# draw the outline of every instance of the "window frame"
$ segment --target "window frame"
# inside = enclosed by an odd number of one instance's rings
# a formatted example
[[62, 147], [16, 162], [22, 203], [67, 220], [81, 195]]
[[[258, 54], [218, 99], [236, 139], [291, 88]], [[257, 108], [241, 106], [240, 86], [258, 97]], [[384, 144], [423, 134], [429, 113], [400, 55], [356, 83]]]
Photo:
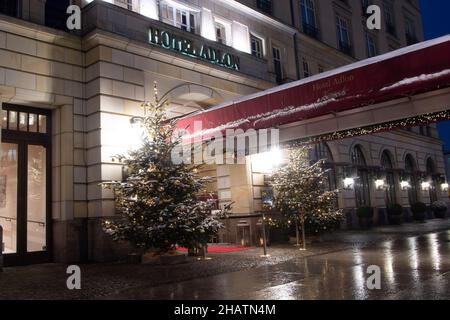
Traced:
[[[251, 55], [260, 59], [263, 59], [265, 55], [264, 46], [264, 40], [260, 37], [252, 33], [250, 33], [250, 39]], [[256, 50], [258, 49], [256, 45], [255, 46], [255, 50], [253, 45], [254, 43], [257, 44], [259, 44], [259, 50], [261, 51]]]

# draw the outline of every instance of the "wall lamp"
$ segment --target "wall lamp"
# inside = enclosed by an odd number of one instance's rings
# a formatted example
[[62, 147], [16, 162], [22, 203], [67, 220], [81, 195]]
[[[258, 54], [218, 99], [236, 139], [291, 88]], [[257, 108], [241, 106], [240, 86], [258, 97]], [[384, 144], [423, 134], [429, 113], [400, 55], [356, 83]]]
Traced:
[[133, 128], [138, 128], [142, 126], [144, 121], [144, 118], [142, 117], [133, 117], [130, 119], [130, 123]]
[[344, 189], [346, 190], [350, 190], [354, 188], [355, 180], [354, 178], [345, 178], [343, 182], [344, 182]]
[[429, 191], [431, 187], [431, 186], [430, 182], [422, 182], [421, 186], [423, 191]]
[[384, 189], [385, 187], [385, 181], [381, 179], [377, 179], [376, 181], [375, 179], [375, 185], [377, 190], [379, 190], [379, 191]]
[[407, 181], [402, 181], [400, 182], [401, 190], [403, 190], [404, 191], [410, 188], [411, 186], [409, 182]]

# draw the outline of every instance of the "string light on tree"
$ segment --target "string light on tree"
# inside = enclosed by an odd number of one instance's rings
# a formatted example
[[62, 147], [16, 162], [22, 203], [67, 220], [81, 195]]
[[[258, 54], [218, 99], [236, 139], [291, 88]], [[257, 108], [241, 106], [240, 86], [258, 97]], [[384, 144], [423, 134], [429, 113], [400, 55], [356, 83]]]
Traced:
[[125, 167], [126, 175], [125, 181], [113, 181], [103, 184], [104, 187], [113, 190], [115, 194], [116, 209], [122, 218], [115, 220], [109, 220], [104, 223], [104, 230], [117, 241], [126, 240], [136, 247], [145, 250], [156, 249], [157, 253], [164, 253], [174, 250], [179, 245], [186, 247], [193, 253], [198, 252], [205, 252], [205, 246], [212, 236], [216, 234], [223, 225], [220, 220], [224, 217], [230, 208], [226, 207], [212, 215], [215, 204], [210, 201], [199, 200], [200, 195], [205, 196], [206, 185], [211, 182], [211, 178], [198, 176], [202, 165], [174, 164], [171, 158], [172, 150], [180, 144], [181, 140], [174, 137], [174, 123], [166, 121], [165, 108], [167, 101], [160, 101], [158, 97], [157, 83], [154, 84], [154, 101], [141, 104], [145, 115], [139, 122], [145, 132], [142, 147], [125, 155], [120, 155], [115, 158]]
[[324, 169], [324, 160], [311, 164], [309, 158], [309, 153], [310, 149], [305, 146], [297, 148], [293, 148], [289, 150], [289, 159], [286, 165], [278, 169], [274, 174], [271, 181], [274, 191], [274, 196], [273, 207], [281, 213], [288, 226], [294, 223], [301, 227], [303, 244], [303, 249], [306, 249], [306, 229], [316, 234], [332, 230], [338, 227], [343, 217], [341, 211], [336, 208], [337, 190], [326, 191], [328, 175], [328, 171]]

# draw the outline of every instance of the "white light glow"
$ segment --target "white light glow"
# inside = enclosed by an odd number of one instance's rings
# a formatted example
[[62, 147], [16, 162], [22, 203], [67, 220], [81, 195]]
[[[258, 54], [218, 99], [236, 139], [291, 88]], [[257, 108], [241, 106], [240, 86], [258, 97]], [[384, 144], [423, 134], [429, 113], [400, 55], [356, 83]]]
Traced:
[[250, 39], [250, 35], [249, 30], [247, 26], [235, 21], [234, 20], [231, 27], [232, 33], [232, 46], [237, 50], [251, 54]]
[[407, 181], [401, 181], [400, 184], [402, 190], [406, 190], [411, 187], [409, 182]]
[[278, 148], [274, 148], [268, 152], [256, 154], [251, 156], [252, 167], [254, 172], [266, 173], [269, 174], [273, 173], [276, 168], [280, 166], [283, 162], [283, 155], [282, 151]]
[[422, 189], [423, 191], [427, 191], [429, 190], [431, 186], [430, 182], [422, 182], [421, 187], [422, 185]]
[[353, 178], [345, 178], [344, 181], [344, 189], [351, 189], [353, 188], [355, 183], [355, 179]]
[[140, 6], [139, 10], [140, 14], [141, 14], [152, 19], [158, 20], [159, 18], [157, 2], [156, 0], [140, 0]]
[[440, 185], [442, 186], [441, 187], [442, 191], [446, 192], [447, 191], [449, 190], [449, 185], [448, 183], [444, 183]]
[[375, 181], [375, 183], [376, 189], [380, 190], [384, 188], [385, 184], [385, 181], [381, 179], [379, 179]]

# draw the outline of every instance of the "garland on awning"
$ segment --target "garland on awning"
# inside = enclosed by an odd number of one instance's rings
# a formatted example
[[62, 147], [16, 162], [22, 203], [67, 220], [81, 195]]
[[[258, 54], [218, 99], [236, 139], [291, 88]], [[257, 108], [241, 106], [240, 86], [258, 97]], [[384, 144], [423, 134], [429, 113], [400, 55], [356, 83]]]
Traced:
[[355, 137], [379, 133], [387, 131], [391, 131], [396, 129], [403, 128], [415, 127], [441, 121], [450, 120], [450, 110], [441, 111], [441, 112], [425, 114], [401, 120], [398, 120], [370, 126], [363, 127], [335, 132], [293, 141], [288, 143], [288, 147], [298, 147], [302, 145], [318, 143], [328, 141], [338, 140]]

